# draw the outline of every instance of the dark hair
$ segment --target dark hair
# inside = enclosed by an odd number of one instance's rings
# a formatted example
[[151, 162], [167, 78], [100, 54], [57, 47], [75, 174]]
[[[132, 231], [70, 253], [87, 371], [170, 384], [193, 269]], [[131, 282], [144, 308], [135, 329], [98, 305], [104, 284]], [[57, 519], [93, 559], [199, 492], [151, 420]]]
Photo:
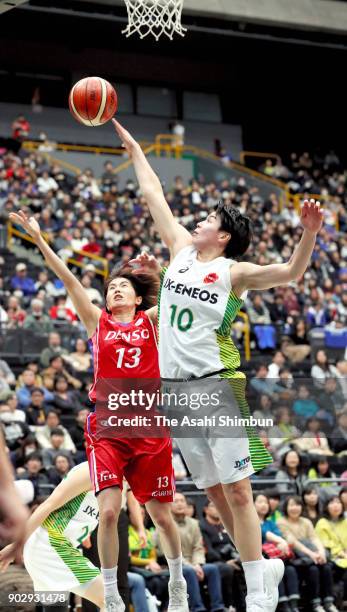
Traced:
[[[133, 270], [129, 266], [125, 265], [113, 272], [106, 280], [104, 286], [104, 295], [105, 305], [108, 290], [110, 283], [117, 278], [126, 278], [132, 285], [137, 297], [142, 296], [142, 303], [136, 307], [136, 310], [146, 310], [156, 305], [157, 303], [157, 298], [159, 287], [159, 280], [156, 275], [148, 274], [141, 274], [141, 276], [137, 276], [133, 274]], [[110, 312], [107, 307], [106, 305], [106, 311]]]
[[252, 237], [251, 220], [246, 216], [241, 214], [239, 210], [231, 205], [220, 201], [214, 208], [221, 220], [220, 228], [224, 231], [231, 234], [231, 237], [225, 249], [225, 258], [234, 258], [243, 255], [247, 250], [250, 244]]
[[44, 396], [44, 392], [42, 388], [38, 387], [33, 387], [30, 391], [31, 396], [33, 393], [37, 393], [38, 392]]
[[323, 507], [323, 513], [322, 511], [323, 516], [329, 520], [331, 520], [331, 517], [329, 513], [328, 508], [329, 505], [332, 500], [336, 499], [341, 503], [342, 507], [341, 513], [338, 518], [340, 519], [344, 519], [344, 508], [341, 500], [339, 494], [334, 494], [336, 495], [332, 495], [325, 500]]
[[[194, 498], [186, 498], [186, 504], [193, 507], [193, 516], [191, 517], [196, 518], [197, 516], [197, 510], [195, 502], [193, 499]], [[203, 506], [206, 507], [210, 502], [210, 500], [207, 500], [206, 504]]]
[[54, 382], [53, 387], [55, 391], [57, 387], [57, 383], [61, 380], [64, 380], [67, 384], [68, 386], [68, 381], [65, 375], [61, 374], [57, 375], [56, 375], [54, 379]]
[[298, 451], [294, 449], [290, 449], [282, 456], [281, 465], [282, 468], [287, 471], [286, 459], [289, 453], [291, 452], [295, 452], [297, 455], [299, 459], [299, 463], [297, 467], [299, 474], [302, 469], [302, 458]]
[[304, 496], [314, 491], [317, 495], [317, 502], [315, 506], [318, 515], [322, 514], [321, 513], [321, 504], [319, 496], [319, 493], [316, 485], [311, 484], [307, 484], [304, 488], [302, 492], [302, 496], [303, 508], [302, 516], [309, 518], [307, 510], [307, 506], [305, 501]]
[[62, 453], [56, 453], [58, 454], [54, 457], [53, 462], [54, 467], [56, 467], [56, 462], [57, 458], [62, 457], [64, 457], [67, 461], [69, 466], [69, 470], [71, 467], [71, 463], [70, 458], [66, 455]]
[[26, 457], [25, 461], [26, 463], [31, 460], [39, 460], [41, 463], [42, 461], [41, 453], [37, 451], [33, 451], [31, 454]]
[[266, 520], [269, 516], [271, 513], [271, 509], [269, 499], [266, 493], [261, 491], [255, 491], [257, 492], [253, 493], [253, 500], [254, 504], [258, 496], [263, 496], [267, 499], [268, 505], [268, 511], [264, 517], [264, 520]]
[[313, 468], [317, 471], [317, 474], [319, 478], [318, 465], [320, 462], [328, 463], [328, 470], [326, 474], [324, 474], [324, 478], [329, 477], [334, 477], [334, 475], [331, 469], [331, 468], [328, 457], [324, 455], [320, 455], [322, 456], [316, 456], [314, 460], [312, 461], [311, 466]]
[[293, 500], [296, 504], [300, 505], [302, 509], [302, 511], [304, 507], [303, 502], [300, 496], [296, 495], [289, 495], [286, 499], [283, 505], [283, 513], [287, 518], [288, 516], [288, 508], [289, 502]]
[[339, 494], [340, 501], [342, 501], [341, 496], [342, 498], [342, 494], [347, 492], [347, 485], [345, 486], [343, 486], [340, 491]]
[[47, 411], [46, 416], [47, 418], [48, 416], [48, 415], [52, 413], [55, 414], [60, 420], [60, 414], [56, 409], [52, 408], [51, 408]]
[[269, 500], [270, 498], [280, 500], [281, 498], [280, 492], [275, 488], [269, 488], [264, 490], [264, 494]]
[[50, 433], [50, 436], [57, 435], [64, 437], [64, 432], [61, 428], [57, 427], [58, 428], [53, 428]]

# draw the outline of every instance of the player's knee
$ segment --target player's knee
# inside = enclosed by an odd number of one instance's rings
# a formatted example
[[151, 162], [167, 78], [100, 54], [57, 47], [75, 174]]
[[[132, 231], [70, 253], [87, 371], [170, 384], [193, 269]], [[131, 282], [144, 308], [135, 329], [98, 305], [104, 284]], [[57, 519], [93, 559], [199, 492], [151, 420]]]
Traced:
[[233, 506], [236, 506], [240, 508], [245, 508], [248, 506], [253, 504], [252, 494], [248, 484], [244, 481], [238, 481], [240, 482], [232, 483], [225, 486], [228, 488], [228, 496]]
[[119, 512], [117, 508], [108, 507], [104, 507], [100, 509], [99, 516], [99, 523], [107, 527], [113, 526], [118, 520]]
[[222, 485], [220, 483], [216, 485], [211, 487], [206, 488], [206, 492], [208, 499], [212, 501], [213, 503], [218, 504], [218, 502], [223, 501], [225, 502], [225, 496]]
[[168, 531], [169, 529], [174, 523], [173, 519], [170, 513], [171, 512], [158, 512], [154, 518], [154, 522], [155, 522], [157, 528], [163, 531]]

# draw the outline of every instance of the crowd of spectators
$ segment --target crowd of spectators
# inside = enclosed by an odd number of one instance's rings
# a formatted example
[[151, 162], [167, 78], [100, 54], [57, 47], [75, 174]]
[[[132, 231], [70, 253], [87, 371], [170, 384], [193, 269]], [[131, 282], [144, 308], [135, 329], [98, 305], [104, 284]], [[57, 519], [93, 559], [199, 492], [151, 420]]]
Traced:
[[[347, 325], [347, 248], [346, 177], [336, 156], [332, 154], [321, 160], [293, 154], [287, 166], [267, 162], [263, 172], [286, 182], [293, 194], [317, 193], [324, 197], [326, 216], [324, 226], [318, 238], [309, 270], [298, 283], [261, 294], [251, 292], [244, 306], [251, 324], [252, 349], [261, 355], [261, 361], [250, 363], [249, 402], [253, 415], [259, 420], [262, 438], [276, 461], [262, 476], [273, 478], [277, 491], [256, 497], [256, 505], [262, 526], [264, 544], [270, 542], [289, 552], [289, 545], [317, 560], [306, 572], [292, 563], [286, 574], [280, 601], [283, 610], [296, 609], [302, 579], [312, 585], [312, 606], [332, 603], [331, 575], [345, 581], [344, 597], [347, 601], [347, 493], [339, 482], [347, 452], [347, 349], [331, 360], [325, 348], [313, 353], [310, 334], [318, 329], [341, 338]], [[6, 256], [2, 254], [0, 282], [0, 321], [3, 337], [7, 330], [23, 329], [48, 339], [37, 358], [21, 366], [0, 360], [0, 421], [16, 477], [29, 502], [36, 503], [61, 481], [72, 466], [86, 459], [83, 430], [89, 411], [88, 390], [92, 380], [92, 358], [78, 318], [61, 282], [48, 273], [20, 260], [8, 276]], [[35, 215], [57, 253], [66, 261], [76, 250], [106, 258], [110, 267], [125, 261], [147, 249], [165, 266], [169, 256], [153, 226], [143, 198], [131, 180], [121, 190], [112, 162], [106, 162], [100, 181], [89, 168], [76, 177], [48, 161], [42, 153], [22, 152], [0, 152], [0, 223], [5, 227], [9, 212], [19, 210]], [[178, 176], [172, 186], [165, 187], [166, 197], [175, 216], [190, 230], [221, 199], [234, 205], [252, 218], [255, 236], [246, 258], [261, 264], [287, 261], [301, 236], [298, 216], [291, 203], [283, 209], [275, 192], [266, 198], [243, 178], [213, 183], [193, 179], [188, 186]], [[199, 523], [188, 513], [192, 508], [180, 493], [172, 507], [184, 542], [185, 574], [189, 587], [191, 609], [196, 612], [209, 608], [214, 612], [228, 608], [242, 610], [244, 583], [237, 553], [222, 527], [215, 507], [209, 502]], [[155, 533], [148, 538], [148, 557], [136, 548], [136, 532], [130, 531], [131, 566], [143, 580], [165, 610], [167, 591], [167, 575]], [[103, 304], [103, 285], [98, 261], [90, 262], [81, 271], [81, 281], [94, 303]], [[173, 450], [176, 481], [190, 478], [178, 450]], [[74, 331], [74, 347], [60, 336], [61, 325]], [[314, 538], [318, 550], [298, 545], [300, 539]], [[235, 327], [235, 342], [241, 345], [241, 330]], [[322, 480], [309, 490], [309, 480]], [[323, 548], [331, 550], [331, 556], [324, 559]], [[294, 514], [301, 527], [293, 528]], [[323, 480], [336, 477], [335, 482], [327, 483]]]

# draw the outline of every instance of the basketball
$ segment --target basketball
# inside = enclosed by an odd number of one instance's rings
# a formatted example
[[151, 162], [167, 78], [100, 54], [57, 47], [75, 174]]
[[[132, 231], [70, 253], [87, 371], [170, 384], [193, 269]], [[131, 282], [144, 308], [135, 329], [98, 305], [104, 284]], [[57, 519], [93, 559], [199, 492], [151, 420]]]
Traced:
[[77, 82], [72, 88], [69, 95], [69, 105], [71, 113], [76, 120], [86, 126], [96, 127], [104, 124], [110, 120], [116, 112], [118, 103], [116, 91], [110, 83], [104, 79], [99, 77], [87, 77]]

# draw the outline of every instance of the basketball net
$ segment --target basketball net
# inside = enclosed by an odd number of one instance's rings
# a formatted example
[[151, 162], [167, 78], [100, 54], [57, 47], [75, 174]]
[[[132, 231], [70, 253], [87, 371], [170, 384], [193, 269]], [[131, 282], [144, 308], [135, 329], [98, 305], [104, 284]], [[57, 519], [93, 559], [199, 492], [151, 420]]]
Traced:
[[124, 0], [127, 8], [128, 18], [128, 25], [126, 29], [122, 31], [128, 37], [138, 31], [141, 39], [150, 34], [158, 41], [163, 34], [172, 40], [174, 33], [184, 36], [187, 30], [181, 24], [181, 17], [183, 6], [183, 0]]

